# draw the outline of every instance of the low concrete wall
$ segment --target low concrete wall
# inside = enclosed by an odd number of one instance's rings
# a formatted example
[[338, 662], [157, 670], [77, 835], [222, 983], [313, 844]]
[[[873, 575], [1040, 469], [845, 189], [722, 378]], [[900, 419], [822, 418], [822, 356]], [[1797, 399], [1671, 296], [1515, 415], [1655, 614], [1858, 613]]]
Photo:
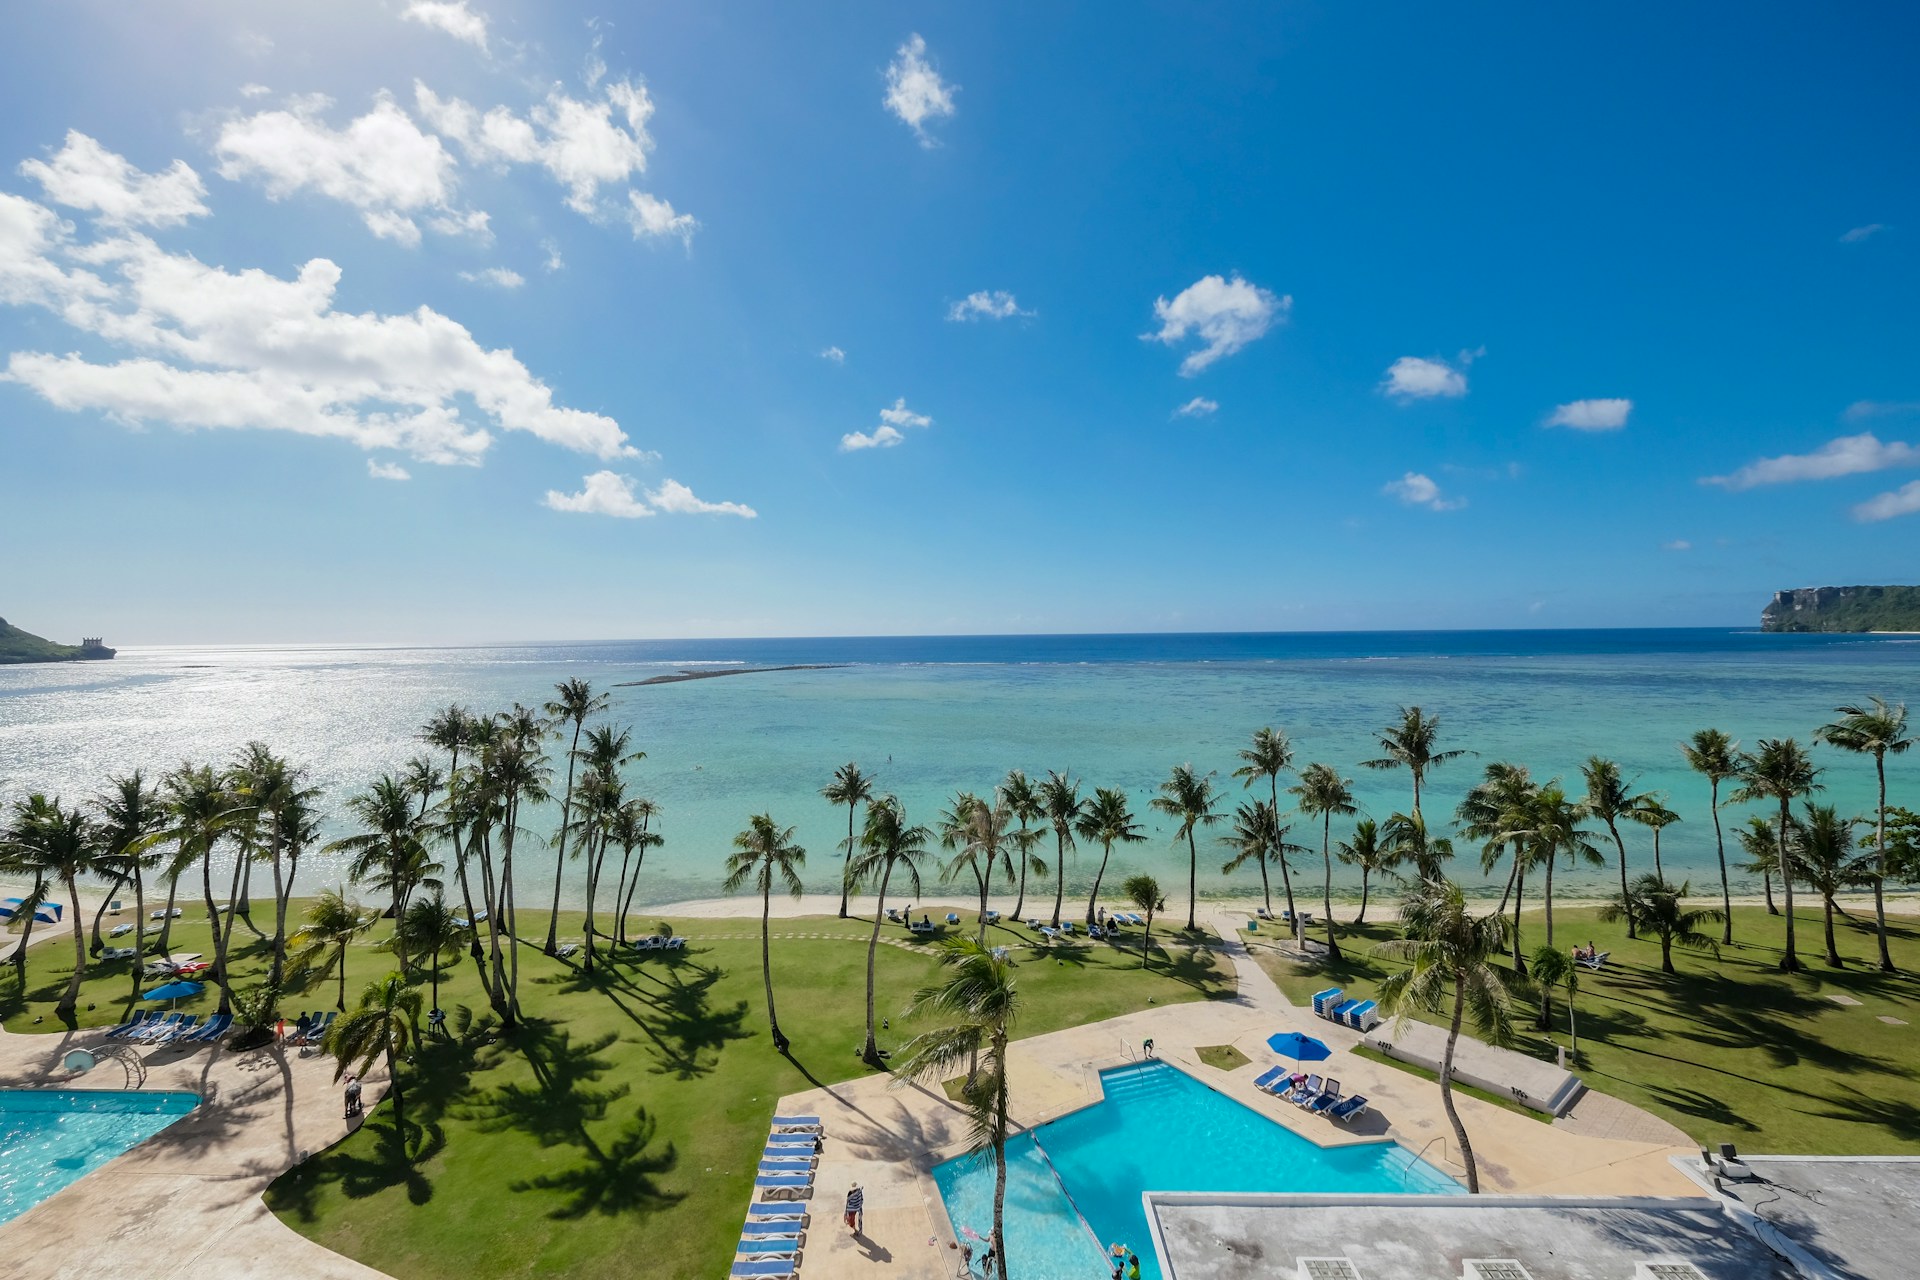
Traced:
[[[1514, 1101], [1542, 1114], [1557, 1117], [1567, 1112], [1586, 1087], [1578, 1077], [1554, 1065], [1509, 1050], [1495, 1047], [1463, 1035], [1459, 1040], [1454, 1057], [1454, 1078], [1461, 1082]], [[1386, 1023], [1364, 1037], [1362, 1043], [1386, 1056], [1438, 1072], [1444, 1054], [1446, 1031], [1426, 1023], [1409, 1022], [1398, 1029]]]

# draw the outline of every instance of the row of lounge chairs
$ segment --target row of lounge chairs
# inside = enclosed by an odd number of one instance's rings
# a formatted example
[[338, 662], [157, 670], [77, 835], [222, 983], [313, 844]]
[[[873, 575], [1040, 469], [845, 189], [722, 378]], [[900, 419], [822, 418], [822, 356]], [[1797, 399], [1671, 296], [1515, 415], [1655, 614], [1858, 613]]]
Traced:
[[772, 1121], [755, 1182], [756, 1199], [749, 1207], [730, 1273], [732, 1277], [778, 1280], [796, 1275], [809, 1221], [809, 1211], [796, 1201], [810, 1198], [823, 1132], [818, 1115], [776, 1115]]
[[683, 950], [686, 945], [686, 937], [677, 935], [671, 936], [649, 935], [645, 937], [630, 940], [628, 945], [634, 950], [642, 952]]
[[1363, 1095], [1342, 1098], [1340, 1081], [1330, 1078], [1324, 1080], [1317, 1074], [1301, 1074], [1289, 1072], [1285, 1067], [1273, 1067], [1254, 1081], [1257, 1088], [1314, 1114], [1322, 1114], [1344, 1123], [1349, 1123], [1368, 1112], [1368, 1099]]
[[1331, 988], [1313, 995], [1313, 1009], [1316, 1015], [1361, 1032], [1370, 1030], [1381, 1022], [1377, 1002], [1370, 1000], [1346, 999], [1341, 988]]
[[161, 1045], [206, 1042], [214, 1041], [231, 1029], [233, 1020], [231, 1014], [215, 1014], [203, 1025], [196, 1014], [166, 1013], [156, 1010], [139, 1010], [128, 1020], [108, 1030], [105, 1038], [130, 1043]]
[[1297, 912], [1284, 909], [1276, 913], [1264, 907], [1256, 909], [1257, 919], [1288, 924], [1298, 923], [1303, 926], [1311, 926], [1316, 922], [1312, 913], [1303, 911]]
[[299, 1046], [303, 1049], [319, 1045], [340, 1014], [336, 1011], [317, 1011], [301, 1014], [285, 1037], [285, 1042]]
[[818, 1116], [774, 1116], [767, 1143], [758, 1166], [755, 1183], [755, 1193], [769, 1199], [803, 1199], [811, 1197], [813, 1175], [823, 1134]]

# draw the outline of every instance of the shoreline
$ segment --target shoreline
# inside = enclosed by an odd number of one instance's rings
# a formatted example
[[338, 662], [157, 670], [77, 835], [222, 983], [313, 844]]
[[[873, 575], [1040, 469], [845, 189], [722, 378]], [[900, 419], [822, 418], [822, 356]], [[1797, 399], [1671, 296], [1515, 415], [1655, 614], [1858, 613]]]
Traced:
[[620, 682], [610, 686], [616, 688], [645, 687], [732, 676], [799, 671], [841, 669], [848, 665], [843, 663], [824, 664], [816, 663], [714, 670], [681, 670], [678, 674], [661, 675], [635, 681]]

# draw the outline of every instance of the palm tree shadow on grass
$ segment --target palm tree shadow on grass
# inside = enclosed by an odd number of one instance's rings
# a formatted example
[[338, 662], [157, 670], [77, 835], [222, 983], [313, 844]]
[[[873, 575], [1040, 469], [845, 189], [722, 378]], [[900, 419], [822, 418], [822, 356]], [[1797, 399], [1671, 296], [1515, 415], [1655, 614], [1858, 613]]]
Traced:
[[744, 999], [726, 1008], [714, 1008], [709, 1003], [713, 987], [725, 976], [724, 971], [677, 956], [664, 965], [655, 963], [626, 973], [579, 975], [639, 1028], [655, 1061], [649, 1070], [684, 1080], [709, 1074], [718, 1063], [720, 1052], [730, 1042], [753, 1037], [744, 1026], [750, 1008]]

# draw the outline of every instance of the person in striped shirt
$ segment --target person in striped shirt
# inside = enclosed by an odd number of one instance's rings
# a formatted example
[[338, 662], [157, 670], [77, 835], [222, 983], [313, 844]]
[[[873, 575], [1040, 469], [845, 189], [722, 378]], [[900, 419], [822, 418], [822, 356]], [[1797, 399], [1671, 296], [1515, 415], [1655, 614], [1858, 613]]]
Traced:
[[856, 1235], [860, 1234], [863, 1221], [864, 1194], [860, 1184], [854, 1182], [847, 1196], [845, 1206], [845, 1225]]

